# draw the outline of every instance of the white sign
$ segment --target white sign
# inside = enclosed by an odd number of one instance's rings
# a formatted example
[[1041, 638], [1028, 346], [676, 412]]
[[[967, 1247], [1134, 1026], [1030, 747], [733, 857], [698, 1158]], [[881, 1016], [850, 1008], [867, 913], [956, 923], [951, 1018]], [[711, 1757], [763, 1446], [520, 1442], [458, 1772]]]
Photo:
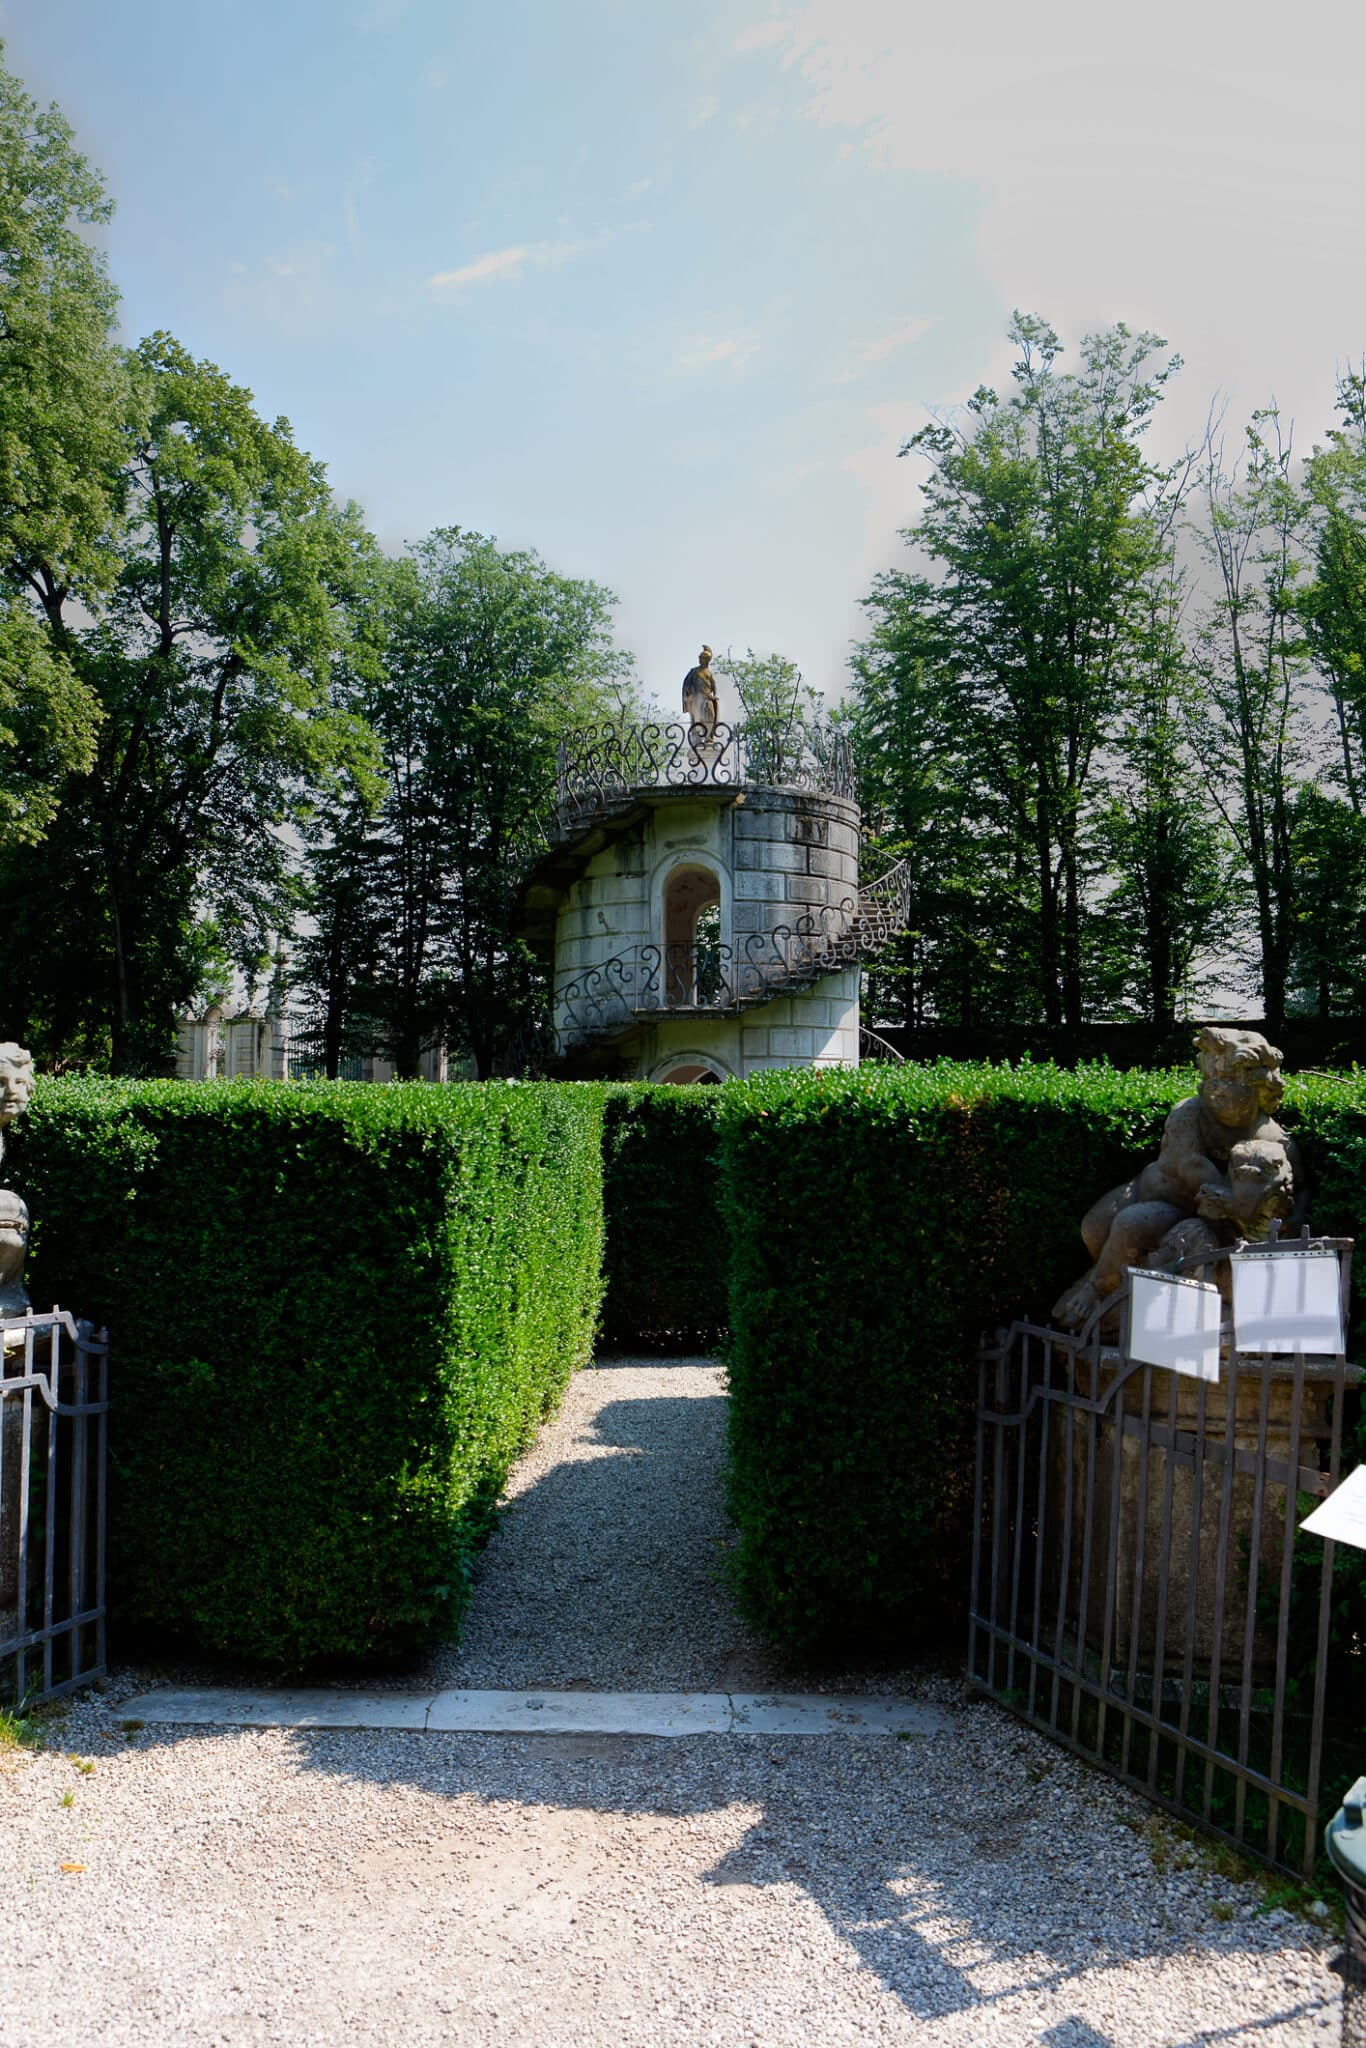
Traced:
[[1336, 1251], [1297, 1249], [1269, 1253], [1258, 1250], [1238, 1251], [1231, 1255], [1233, 1317], [1236, 1348], [1243, 1352], [1339, 1356], [1344, 1350], [1339, 1259]]
[[1216, 1285], [1191, 1278], [1130, 1268], [1130, 1356], [1137, 1360], [1212, 1382], [1218, 1381], [1221, 1303]]
[[1323, 1504], [1313, 1511], [1300, 1526], [1301, 1531], [1366, 1549], [1366, 1464], [1355, 1468], [1339, 1485]]

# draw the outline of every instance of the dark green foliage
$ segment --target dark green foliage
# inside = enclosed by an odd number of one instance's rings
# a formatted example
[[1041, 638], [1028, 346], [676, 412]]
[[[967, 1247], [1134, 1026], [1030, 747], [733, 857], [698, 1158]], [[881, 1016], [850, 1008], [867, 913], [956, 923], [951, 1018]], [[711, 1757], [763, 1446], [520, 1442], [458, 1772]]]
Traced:
[[715, 1087], [665, 1087], [613, 1086], [606, 1091], [604, 1131], [604, 1201], [606, 1216], [603, 1337], [610, 1345], [708, 1346], [724, 1332], [728, 1315], [726, 1235], [719, 1215], [716, 1154], [721, 1090]]
[[166, 1629], [198, 1646], [295, 1668], [317, 1657], [391, 1655], [451, 1631], [463, 1607], [469, 1563], [509, 1466], [591, 1348], [602, 1258], [601, 1091], [590, 1087], [357, 1087], [64, 1082], [43, 1086], [7, 1160], [37, 1219], [30, 1291], [110, 1323], [113, 1339], [111, 1558], [118, 1621]]
[[[1024, 1311], [1043, 1311], [1086, 1263], [1077, 1224], [1092, 1200], [1150, 1156], [1169, 1106], [1194, 1086], [1190, 1072], [1121, 1072], [1105, 1067], [982, 1067], [943, 1062], [930, 1066], [764, 1077], [723, 1093], [723, 1204], [731, 1250], [731, 1499], [740, 1534], [738, 1585], [747, 1612], [769, 1633], [797, 1644], [826, 1636], [960, 1625], [966, 1591], [974, 1363], [978, 1335]], [[1295, 1082], [1285, 1112], [1304, 1142], [1314, 1177], [1314, 1227], [1353, 1236], [1366, 1207], [1366, 1074]]]
[[[1194, 1085], [1190, 1071], [1121, 1072], [1105, 1067], [983, 1067], [944, 1062], [928, 1067], [762, 1078], [723, 1095], [723, 1202], [731, 1248], [731, 1498], [740, 1532], [737, 1581], [746, 1610], [769, 1632], [790, 1641], [960, 1624], [967, 1583], [974, 1355], [979, 1334], [1024, 1311], [1042, 1312], [1085, 1263], [1076, 1223], [1098, 1193], [1129, 1175], [1156, 1143], [1167, 1109]], [[1355, 1237], [1366, 1208], [1366, 1073], [1295, 1080], [1284, 1112], [1306, 1150], [1315, 1229]], [[1355, 1565], [1342, 1576], [1335, 1654], [1355, 1654], [1366, 1602]]]

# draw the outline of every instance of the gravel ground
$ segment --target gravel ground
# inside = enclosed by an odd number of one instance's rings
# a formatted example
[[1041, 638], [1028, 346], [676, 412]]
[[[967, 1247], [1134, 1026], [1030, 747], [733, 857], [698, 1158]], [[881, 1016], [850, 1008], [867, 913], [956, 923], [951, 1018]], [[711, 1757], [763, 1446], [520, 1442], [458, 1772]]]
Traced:
[[0, 2041], [7, 2048], [101, 2044], [515, 2043], [547, 2047], [916, 2043], [918, 2048], [1157, 2048], [1209, 2043], [1305, 2044], [1337, 2041], [1340, 1998], [1327, 1935], [1233, 1880], [1135, 1800], [940, 1673], [801, 1673], [774, 1664], [732, 1616], [719, 1583], [721, 1376], [706, 1362], [613, 1361], [576, 1379], [559, 1418], [518, 1472], [504, 1525], [483, 1558], [465, 1644], [437, 1660], [443, 1683], [650, 1688], [789, 1686], [921, 1691], [949, 1708], [943, 1732], [909, 1739], [509, 1737], [362, 1732], [124, 1728], [118, 1702], [168, 1673], [123, 1673], [54, 1723], [47, 1751], [0, 1760], [0, 1882], [15, 1908], [0, 1953]]

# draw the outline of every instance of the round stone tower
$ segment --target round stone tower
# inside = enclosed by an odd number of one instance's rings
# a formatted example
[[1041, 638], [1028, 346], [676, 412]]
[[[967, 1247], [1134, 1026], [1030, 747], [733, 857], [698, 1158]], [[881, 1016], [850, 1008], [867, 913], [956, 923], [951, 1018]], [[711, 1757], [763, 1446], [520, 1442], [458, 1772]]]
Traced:
[[901, 926], [905, 911], [903, 875], [896, 869], [871, 891], [859, 888], [859, 817], [848, 741], [825, 727], [753, 722], [733, 727], [694, 716], [676, 724], [596, 727], [569, 736], [561, 745], [550, 842], [522, 886], [523, 933], [552, 963], [557, 1070], [568, 1076], [598, 1074], [678, 1082], [719, 1080], [776, 1066], [858, 1064], [860, 960]]

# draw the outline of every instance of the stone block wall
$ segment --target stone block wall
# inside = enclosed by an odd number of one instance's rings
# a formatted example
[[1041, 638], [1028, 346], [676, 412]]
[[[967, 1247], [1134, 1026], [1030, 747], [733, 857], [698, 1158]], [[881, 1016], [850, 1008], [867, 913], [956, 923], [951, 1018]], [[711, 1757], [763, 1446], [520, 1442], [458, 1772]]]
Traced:
[[[561, 999], [567, 985], [617, 959], [663, 943], [665, 894], [670, 873], [682, 865], [711, 867], [721, 887], [721, 942], [742, 950], [749, 935], [781, 934], [826, 910], [835, 922], [843, 906], [857, 900], [859, 840], [858, 808], [849, 800], [789, 791], [716, 789], [663, 794], [627, 832], [595, 853], [566, 893], [557, 918], [555, 953], [556, 1026], [563, 1032], [570, 1026], [571, 1006]], [[858, 971], [851, 968], [825, 978], [816, 988], [766, 1003], [727, 1020], [661, 1015], [621, 1048], [643, 1076], [689, 1052], [705, 1053], [729, 1074], [795, 1064], [858, 1064]]]

